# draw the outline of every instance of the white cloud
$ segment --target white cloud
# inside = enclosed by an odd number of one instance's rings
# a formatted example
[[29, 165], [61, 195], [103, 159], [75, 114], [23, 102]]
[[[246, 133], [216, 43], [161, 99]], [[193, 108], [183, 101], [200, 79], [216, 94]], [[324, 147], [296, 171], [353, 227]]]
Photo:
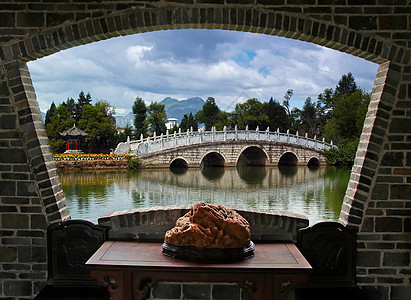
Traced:
[[310, 96], [314, 99], [326, 88], [334, 88], [343, 74], [352, 72], [359, 86], [370, 91], [377, 69], [376, 65], [349, 55], [308, 43], [258, 34], [212, 30], [178, 30], [147, 33], [112, 39], [70, 49], [29, 63], [29, 67], [42, 111], [46, 111], [53, 100], [57, 104], [69, 97], [77, 98], [79, 91], [90, 92], [93, 98], [107, 100], [116, 108], [118, 113], [129, 111], [135, 98], [142, 97], [147, 102], [160, 101], [167, 96], [179, 99], [186, 99], [193, 96], [199, 96], [205, 99], [209, 96], [214, 97], [221, 108], [228, 107], [244, 94], [264, 101], [272, 97], [281, 101], [287, 89], [294, 89], [294, 95], [291, 101], [291, 105], [301, 107], [306, 97]]
[[153, 46], [150, 47], [146, 46], [131, 46], [126, 49], [127, 58], [131, 61], [137, 63], [141, 61], [141, 60], [144, 56], [145, 52], [148, 52], [153, 50]]

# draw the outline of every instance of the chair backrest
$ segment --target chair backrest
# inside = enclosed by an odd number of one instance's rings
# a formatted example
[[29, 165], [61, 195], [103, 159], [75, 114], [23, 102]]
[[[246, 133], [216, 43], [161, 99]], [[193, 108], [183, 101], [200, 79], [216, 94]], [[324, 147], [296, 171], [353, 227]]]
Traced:
[[320, 222], [310, 227], [299, 229], [297, 237], [297, 246], [313, 268], [308, 280], [307, 287], [356, 287], [356, 230], [352, 228], [348, 228], [337, 222]]
[[103, 243], [107, 238], [106, 229], [100, 226], [84, 220], [70, 220], [59, 223], [53, 224], [48, 227], [48, 269], [49, 283], [63, 285], [95, 285], [96, 281], [91, 279], [89, 275], [89, 271], [85, 268], [85, 263]]

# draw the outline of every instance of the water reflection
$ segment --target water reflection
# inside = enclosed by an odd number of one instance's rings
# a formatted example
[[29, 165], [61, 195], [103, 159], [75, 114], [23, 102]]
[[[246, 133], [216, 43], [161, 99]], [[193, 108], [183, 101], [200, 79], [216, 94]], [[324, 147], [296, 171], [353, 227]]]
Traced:
[[283, 166], [279, 168], [241, 166], [237, 168], [228, 168], [180, 169], [141, 170], [133, 171], [104, 171], [60, 172], [60, 177], [72, 217], [86, 219], [96, 222], [99, 216], [106, 212], [153, 206], [178, 205], [189, 205], [197, 201], [219, 203], [239, 207], [247, 207], [287, 211], [302, 214], [309, 218], [311, 224], [325, 220], [337, 220], [349, 178], [350, 170], [331, 167], [321, 167], [313, 169], [305, 167], [295, 167]]

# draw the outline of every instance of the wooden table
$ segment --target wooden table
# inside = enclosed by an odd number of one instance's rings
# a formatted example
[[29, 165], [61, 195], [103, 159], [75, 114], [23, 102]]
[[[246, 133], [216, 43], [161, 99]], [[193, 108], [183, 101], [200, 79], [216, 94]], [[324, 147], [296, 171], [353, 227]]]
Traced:
[[232, 263], [199, 263], [173, 259], [162, 254], [162, 245], [157, 243], [106, 241], [85, 264], [91, 273], [91, 277], [96, 279], [103, 285], [107, 287], [111, 295], [115, 300], [126, 299], [146, 299], [149, 295], [150, 289], [160, 282], [237, 282], [239, 286], [247, 291], [252, 299], [284, 299], [289, 291], [305, 281], [311, 267], [295, 245], [291, 243], [259, 244], [255, 245], [255, 256], [243, 261]]

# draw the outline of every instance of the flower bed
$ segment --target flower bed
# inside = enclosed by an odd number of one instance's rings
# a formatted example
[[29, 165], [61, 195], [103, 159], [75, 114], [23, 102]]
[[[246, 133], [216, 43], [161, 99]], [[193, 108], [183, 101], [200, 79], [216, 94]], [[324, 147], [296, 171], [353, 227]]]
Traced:
[[139, 167], [139, 159], [134, 156], [134, 154], [76, 154], [57, 154], [53, 155], [54, 160], [57, 168], [60, 169], [70, 169], [74, 170], [83, 169], [98, 169], [127, 168], [131, 169]]
[[76, 160], [125, 160], [123, 159], [128, 160], [134, 157], [134, 154], [77, 154], [71, 153], [73, 154], [68, 154], [62, 153], [64, 154], [54, 154], [53, 157], [55, 161]]

